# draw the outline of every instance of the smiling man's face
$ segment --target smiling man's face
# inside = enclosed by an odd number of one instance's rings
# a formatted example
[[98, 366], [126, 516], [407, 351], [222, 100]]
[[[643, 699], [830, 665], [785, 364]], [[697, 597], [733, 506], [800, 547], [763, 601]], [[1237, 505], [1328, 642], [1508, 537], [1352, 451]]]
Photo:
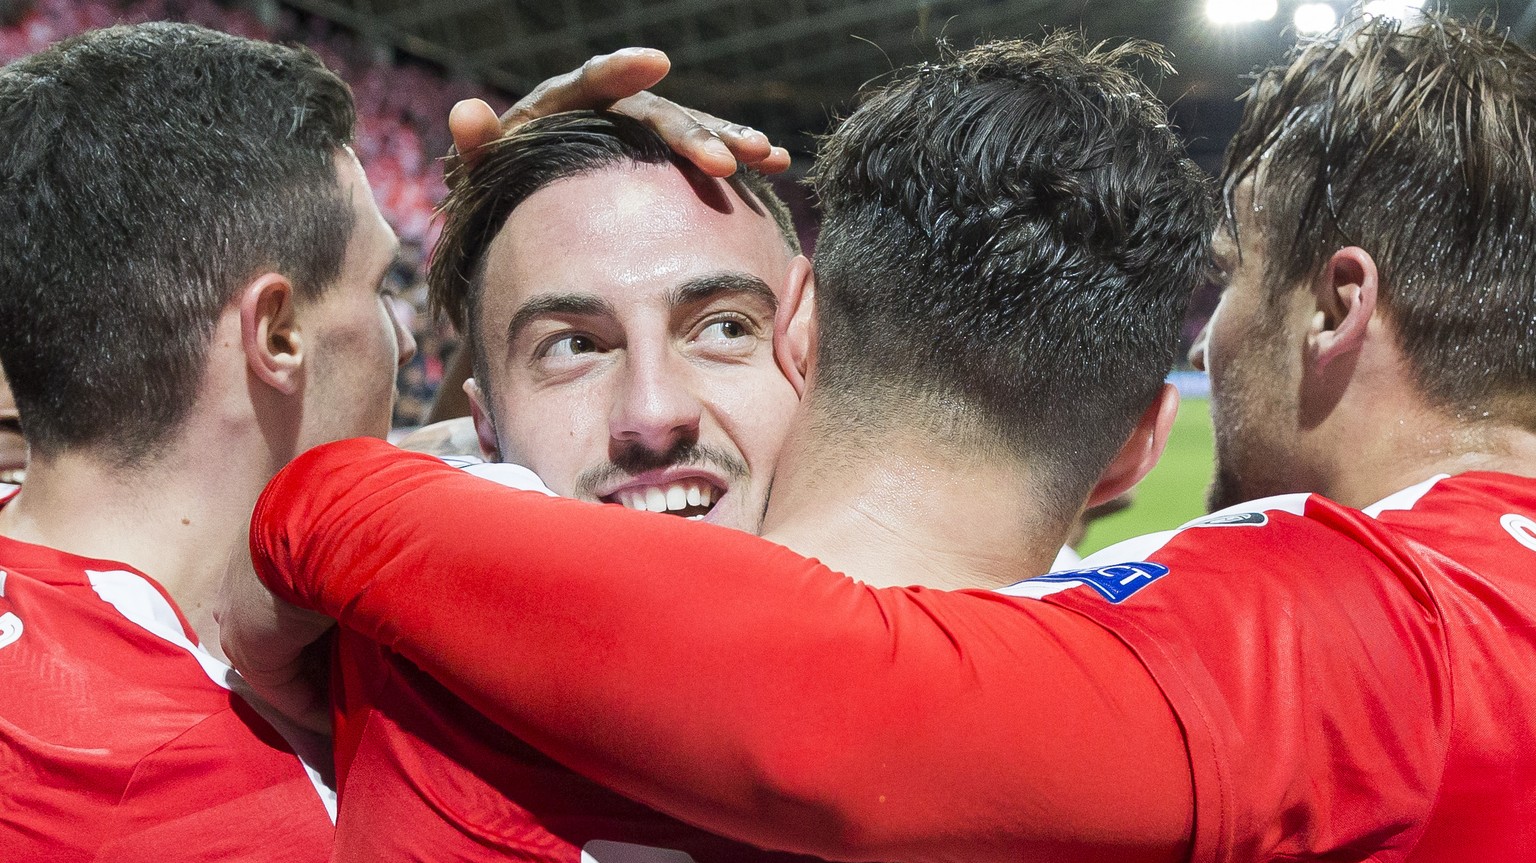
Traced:
[[746, 530], [757, 528], [774, 462], [798, 398], [775, 362], [772, 343], [780, 293], [793, 255], [772, 218], [723, 182], [684, 173], [673, 165], [620, 165], [548, 184], [514, 209], [488, 250], [476, 337], [482, 340], [489, 378], [470, 387], [481, 441], [494, 442], [502, 459], [531, 467], [558, 494], [686, 516]]

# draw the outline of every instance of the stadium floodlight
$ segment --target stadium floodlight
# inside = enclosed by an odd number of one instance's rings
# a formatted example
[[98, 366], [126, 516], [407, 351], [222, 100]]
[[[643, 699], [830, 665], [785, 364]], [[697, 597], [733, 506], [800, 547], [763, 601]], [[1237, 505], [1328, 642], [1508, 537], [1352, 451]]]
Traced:
[[1243, 24], [1271, 20], [1278, 11], [1278, 0], [1207, 0], [1205, 8], [1207, 18], [1212, 22], [1218, 24]]
[[1361, 12], [1363, 16], [1393, 18], [1406, 22], [1413, 21], [1422, 16], [1425, 3], [1421, 0], [1372, 0], [1363, 5]]
[[1313, 2], [1303, 4], [1297, 7], [1294, 13], [1293, 22], [1298, 33], [1304, 35], [1320, 35], [1333, 29], [1339, 18], [1334, 7], [1328, 3]]

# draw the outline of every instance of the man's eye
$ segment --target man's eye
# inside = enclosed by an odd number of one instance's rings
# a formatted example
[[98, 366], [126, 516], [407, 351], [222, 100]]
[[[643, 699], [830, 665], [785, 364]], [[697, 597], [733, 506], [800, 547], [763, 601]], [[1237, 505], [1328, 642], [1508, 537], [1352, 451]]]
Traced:
[[545, 358], [573, 356], [593, 352], [598, 349], [594, 340], [586, 336], [578, 335], [569, 335], [557, 339], [549, 343], [540, 354]]
[[746, 323], [732, 319], [728, 319], [715, 322], [706, 327], [700, 334], [700, 340], [735, 340], [751, 335]]

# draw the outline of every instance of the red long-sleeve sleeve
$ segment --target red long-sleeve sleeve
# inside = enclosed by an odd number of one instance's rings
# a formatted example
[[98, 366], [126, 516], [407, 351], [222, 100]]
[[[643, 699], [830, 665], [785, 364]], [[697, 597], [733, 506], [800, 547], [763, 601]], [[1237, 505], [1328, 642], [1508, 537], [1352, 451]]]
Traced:
[[572, 768], [643, 802], [705, 828], [764, 846], [838, 859], [963, 860], [1177, 859], [1191, 829], [1190, 767], [1178, 724], [1158, 687], [1130, 650], [1102, 627], [1064, 607], [988, 593], [869, 588], [772, 543], [728, 529], [506, 489], [376, 441], [358, 440], [313, 449], [279, 474], [258, 502], [251, 543], [259, 574], [279, 597], [329, 615], [414, 662], [494, 720]]

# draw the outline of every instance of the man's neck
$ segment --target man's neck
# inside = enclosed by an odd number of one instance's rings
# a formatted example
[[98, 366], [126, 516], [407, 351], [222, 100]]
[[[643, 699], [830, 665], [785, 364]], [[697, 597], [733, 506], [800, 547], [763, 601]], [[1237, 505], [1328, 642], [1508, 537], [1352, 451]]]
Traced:
[[258, 465], [216, 461], [212, 452], [241, 452], [237, 447], [202, 448], [186, 440], [147, 466], [126, 470], [95, 453], [75, 451], [48, 458], [34, 458], [22, 490], [0, 512], [0, 535], [80, 556], [124, 563], [155, 579], [172, 597], [208, 649], [220, 656], [213, 608], [220, 581], [233, 554], [246, 554], [249, 517], [269, 471]]
[[1339, 454], [1332, 473], [1321, 492], [1329, 498], [1349, 506], [1364, 508], [1398, 491], [1439, 475], [1479, 471], [1491, 471], [1536, 478], [1536, 434], [1520, 427], [1489, 420], [1468, 421], [1427, 409], [1413, 412], [1398, 411], [1395, 423], [1389, 417], [1376, 424], [1377, 434], [1357, 436], [1358, 444]]
[[966, 458], [918, 440], [883, 440], [876, 446], [826, 442], [830, 436], [808, 434], [806, 423], [797, 421], [775, 473], [771, 504], [765, 518], [763, 536], [865, 583], [880, 587], [919, 585], [943, 589], [1000, 587], [1048, 571], [1068, 528], [1041, 518], [1039, 499], [1032, 495], [1031, 470], [1013, 461], [1001, 466], [980, 458]]

